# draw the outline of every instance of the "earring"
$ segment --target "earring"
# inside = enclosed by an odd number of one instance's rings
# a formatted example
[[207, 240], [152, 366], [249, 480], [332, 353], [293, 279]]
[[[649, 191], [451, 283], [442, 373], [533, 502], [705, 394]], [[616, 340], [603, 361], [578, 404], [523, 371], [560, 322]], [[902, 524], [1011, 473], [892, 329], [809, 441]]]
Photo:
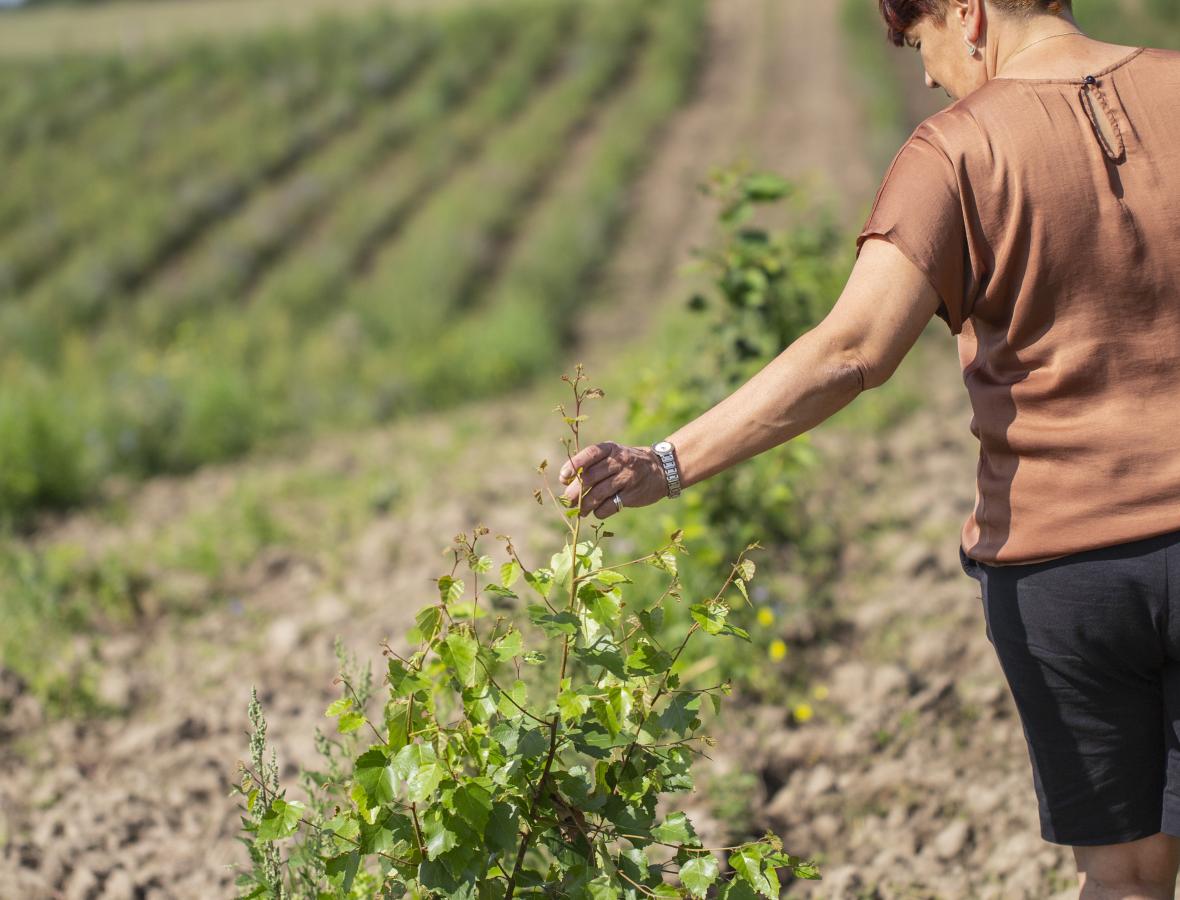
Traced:
[[978, 49], [976, 45], [967, 42], [968, 52], [971, 57], [975, 57]]

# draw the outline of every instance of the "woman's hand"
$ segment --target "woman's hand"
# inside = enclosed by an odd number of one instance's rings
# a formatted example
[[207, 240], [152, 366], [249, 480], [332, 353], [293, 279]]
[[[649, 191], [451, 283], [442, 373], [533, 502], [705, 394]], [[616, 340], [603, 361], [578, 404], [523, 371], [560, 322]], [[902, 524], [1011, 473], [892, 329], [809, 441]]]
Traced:
[[[618, 493], [624, 507], [640, 507], [652, 504], [668, 495], [667, 481], [657, 456], [651, 448], [623, 446], [613, 442], [602, 442], [583, 449], [563, 465], [559, 473], [560, 482], [568, 486], [561, 496], [572, 507], [583, 493], [580, 512], [583, 517], [593, 512], [598, 519], [605, 519], [619, 511], [613, 499]], [[576, 477], [578, 469], [583, 469], [581, 479]]]

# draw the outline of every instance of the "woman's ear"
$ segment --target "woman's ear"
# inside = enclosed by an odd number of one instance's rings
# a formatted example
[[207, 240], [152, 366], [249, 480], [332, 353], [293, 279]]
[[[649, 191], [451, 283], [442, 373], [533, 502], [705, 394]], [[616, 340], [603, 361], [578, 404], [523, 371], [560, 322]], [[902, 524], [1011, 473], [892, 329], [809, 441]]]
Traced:
[[964, 39], [969, 43], [979, 45], [984, 34], [987, 17], [985, 6], [985, 0], [952, 0], [953, 13], [964, 29]]

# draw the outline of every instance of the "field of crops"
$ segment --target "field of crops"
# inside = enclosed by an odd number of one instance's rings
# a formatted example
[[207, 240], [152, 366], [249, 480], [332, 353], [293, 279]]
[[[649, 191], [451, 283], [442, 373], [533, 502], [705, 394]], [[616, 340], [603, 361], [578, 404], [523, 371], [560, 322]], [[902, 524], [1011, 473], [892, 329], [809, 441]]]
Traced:
[[569, 313], [588, 297], [625, 211], [627, 194], [662, 123], [686, 95], [702, 39], [702, 3], [519, 1], [425, 17], [379, 14], [228, 43], [191, 45], [165, 54], [0, 63], [0, 148], [7, 177], [0, 207], [0, 367], [7, 388], [0, 402], [0, 515], [16, 519], [44, 507], [81, 501], [110, 473], [146, 476], [232, 457], [281, 435], [382, 421], [403, 412], [498, 392], [552, 366], [560, 353]]

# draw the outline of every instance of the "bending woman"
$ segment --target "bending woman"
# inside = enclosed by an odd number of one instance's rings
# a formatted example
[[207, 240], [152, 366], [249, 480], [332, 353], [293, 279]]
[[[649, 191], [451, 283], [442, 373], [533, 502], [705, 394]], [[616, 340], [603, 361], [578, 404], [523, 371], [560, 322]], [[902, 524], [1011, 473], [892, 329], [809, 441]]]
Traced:
[[724, 401], [651, 448], [604, 443], [585, 448], [561, 474], [572, 502], [583, 492], [582, 513], [605, 518], [625, 506], [643, 507], [802, 434], [890, 376], [933, 316], [939, 315], [955, 335], [980, 447], [975, 508], [962, 527], [959, 555], [964, 570], [980, 582], [987, 629], [1019, 711], [1029, 749], [1044, 840], [1073, 846], [1082, 898], [1173, 898], [1180, 851], [1180, 650], [1180, 601], [1180, 416], [1175, 415], [1180, 357], [1180, 53], [1108, 44], [1084, 35], [1071, 14], [1069, 0], [880, 0], [890, 37], [921, 52], [927, 84], [958, 100], [917, 127], [891, 164], [857, 244], [859, 258], [831, 314]]

